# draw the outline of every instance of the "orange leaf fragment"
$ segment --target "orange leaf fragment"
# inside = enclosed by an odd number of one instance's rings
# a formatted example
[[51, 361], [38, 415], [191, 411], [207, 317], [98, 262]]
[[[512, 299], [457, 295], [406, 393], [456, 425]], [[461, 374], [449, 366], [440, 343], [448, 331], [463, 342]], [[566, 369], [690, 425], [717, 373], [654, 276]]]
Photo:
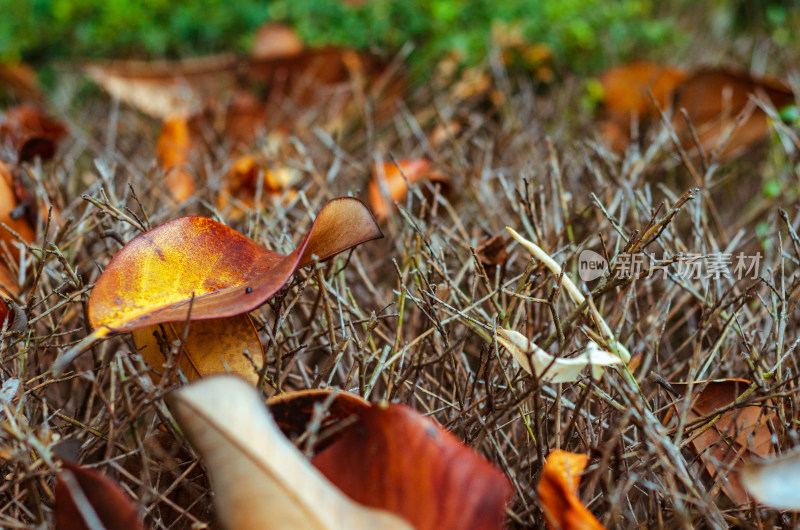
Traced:
[[417, 530], [452, 528], [469, 528], [475, 530], [503, 528], [504, 508], [510, 497], [511, 488], [503, 474], [439, 425], [407, 406], [393, 403], [386, 406], [365, 407], [358, 412], [359, 421], [345, 431], [341, 438], [314, 458], [312, 462], [328, 479], [358, 503], [398, 514], [413, 524]]
[[402, 159], [396, 164], [392, 162], [386, 162], [379, 166], [375, 165], [373, 180], [369, 182], [368, 193], [369, 199], [376, 216], [380, 221], [387, 218], [393, 203], [403, 200], [408, 192], [406, 178], [411, 185], [426, 180], [438, 184], [447, 190], [450, 185], [450, 180], [441, 173], [430, 171], [430, 162], [425, 159]]
[[631, 113], [644, 117], [657, 115], [656, 111], [648, 94], [648, 90], [662, 110], [666, 110], [669, 106], [672, 95], [678, 86], [686, 79], [687, 75], [683, 70], [659, 64], [641, 61], [608, 69], [599, 79], [603, 89], [603, 106], [613, 113], [621, 114], [622, 119], [629, 123]]
[[576, 493], [577, 488], [580, 482], [580, 475], [586, 467], [588, 460], [588, 455], [568, 452], [556, 449], [548, 453], [537, 490], [547, 517], [548, 527], [552, 529], [567, 530], [599, 530], [604, 528], [589, 510], [582, 503]]
[[[4, 223], [19, 234], [22, 238], [29, 242], [34, 241], [36, 236], [34, 228], [33, 228], [25, 215], [18, 216], [15, 211], [20, 205], [20, 201], [15, 190], [15, 184], [11, 169], [8, 165], [0, 161], [0, 223]], [[19, 251], [14, 243], [19, 241], [7, 230], [0, 228], [0, 243], [0, 248], [5, 244], [10, 250], [12, 255], [15, 259], [19, 256]], [[11, 278], [9, 271], [8, 278]]]
[[298, 269], [313, 263], [315, 259], [322, 261], [367, 241], [380, 238], [382, 234], [368, 208], [357, 198], [337, 198], [325, 204], [299, 246], [287, 256], [268, 249], [230, 228], [206, 217], [183, 217], [163, 224], [135, 238], [119, 251], [96, 282], [88, 303], [89, 322], [95, 331], [74, 348], [57, 359], [52, 368], [53, 373], [60, 373], [88, 345], [111, 332], [126, 332], [160, 323], [223, 318], [245, 313], [261, 305], [278, 292]]
[[63, 470], [59, 475], [55, 489], [55, 503], [54, 512], [56, 530], [87, 530], [100, 527], [118, 530], [143, 530], [144, 526], [139, 518], [138, 511], [131, 498], [124, 492], [120, 486], [99, 472], [67, 461], [62, 461]]
[[[716, 411], [732, 404], [747, 390], [751, 387], [751, 382], [743, 379], [725, 379], [723, 380], [695, 381], [694, 386], [693, 402], [686, 416], [689, 422], [703, 418], [708, 421], [697, 427], [701, 434], [691, 433], [694, 450], [706, 464], [706, 468], [712, 477], [724, 481], [723, 490], [730, 499], [740, 504], [749, 502], [736, 472], [729, 472], [733, 467], [756, 456], [767, 457], [774, 454], [771, 432], [768, 424], [775, 416], [771, 409], [760, 405], [750, 405], [726, 411], [716, 417]], [[689, 388], [689, 383], [670, 383], [675, 390], [685, 395]], [[707, 429], [706, 424], [713, 421]], [[764, 415], [765, 410], [771, 411]]]
[[188, 170], [188, 165], [191, 148], [191, 135], [186, 118], [180, 115], [172, 115], [165, 118], [156, 146], [156, 157], [161, 168], [165, 173], [165, 185], [174, 199], [179, 202], [186, 200], [193, 195], [196, 187], [193, 176]]

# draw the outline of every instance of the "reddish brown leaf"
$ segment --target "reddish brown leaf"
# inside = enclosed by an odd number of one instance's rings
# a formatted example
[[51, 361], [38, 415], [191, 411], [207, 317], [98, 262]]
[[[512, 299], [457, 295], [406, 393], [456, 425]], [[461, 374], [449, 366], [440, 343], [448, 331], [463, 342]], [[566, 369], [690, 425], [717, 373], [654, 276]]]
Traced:
[[734, 128], [737, 116], [744, 110], [752, 95], [779, 109], [793, 102], [795, 98], [790, 88], [776, 79], [752, 76], [746, 73], [728, 69], [701, 69], [690, 75], [678, 88], [673, 107], [675, 111], [673, 124], [685, 149], [694, 150], [695, 146], [684, 118], [678, 113], [678, 109], [685, 109], [705, 151], [720, 149], [719, 156], [724, 159], [734, 155], [767, 137], [769, 132], [769, 124], [767, 114], [757, 107], [745, 121], [741, 123], [724, 146], [720, 145], [730, 130]]
[[62, 465], [64, 469], [59, 475], [55, 489], [55, 526], [57, 530], [87, 530], [97, 527], [97, 523], [101, 523], [103, 527], [116, 530], [143, 530], [144, 528], [132, 499], [124, 492], [120, 486], [97, 471], [68, 462], [63, 460]]
[[588, 460], [588, 456], [583, 454], [577, 454], [557, 449], [548, 454], [541, 476], [537, 491], [544, 507], [547, 518], [548, 527], [555, 530], [600, 530], [604, 528], [589, 510], [582, 503], [575, 492], [580, 482], [580, 475], [586, 467]]
[[[741, 379], [724, 379], [726, 380], [695, 381], [691, 407], [686, 418], [689, 423], [704, 418], [698, 429], [699, 434], [690, 432], [694, 449], [704, 462], [709, 473], [714, 477], [724, 481], [723, 491], [736, 503], [747, 503], [747, 497], [736, 472], [729, 472], [736, 465], [755, 456], [766, 457], [774, 454], [771, 434], [768, 424], [774, 417], [774, 413], [760, 404], [746, 406], [726, 411], [717, 416], [716, 411], [734, 403], [740, 395], [750, 388], [751, 382]], [[670, 383], [675, 390], [685, 395], [689, 387], [688, 383]]]
[[270, 164], [262, 154], [253, 154], [240, 157], [236, 159], [226, 177], [225, 188], [218, 198], [218, 207], [224, 209], [235, 199], [233, 209], [237, 209], [235, 203], [241, 203], [248, 207], [264, 208], [265, 204], [263, 200], [256, 203], [256, 198], [259, 186], [263, 197], [277, 203], [282, 200], [287, 201], [295, 197], [297, 193], [291, 188], [297, 181], [296, 171], [286, 166], [277, 166]]
[[0, 125], [0, 141], [10, 144], [17, 153], [19, 162], [29, 161], [38, 156], [47, 161], [54, 156], [57, 144], [66, 134], [66, 128], [60, 122], [49, 117], [36, 105], [28, 103], [8, 109], [3, 115]]
[[[305, 432], [314, 416], [315, 407], [320, 407], [333, 396], [333, 391], [328, 389], [313, 389], [291, 392], [274, 396], [266, 401], [277, 425], [288, 438], [295, 439]], [[361, 409], [371, 406], [369, 402], [358, 396], [349, 392], [342, 391], [337, 393], [335, 397], [324, 411], [324, 416], [319, 428], [320, 432], [358, 413]], [[337, 432], [314, 445], [314, 451], [322, 451], [341, 436]]]
[[72, 350], [66, 353], [55, 362], [52, 371], [59, 374], [87, 345], [111, 332], [124, 332], [165, 322], [182, 322], [188, 317], [197, 320], [229, 317], [250, 311], [270, 298], [284, 285], [297, 269], [313, 263], [315, 258], [324, 260], [362, 243], [383, 236], [369, 210], [360, 200], [340, 197], [325, 204], [301, 243], [290, 255], [283, 255], [268, 249], [226, 226], [204, 217], [185, 217], [168, 222], [133, 239], [112, 260], [96, 283], [90, 297], [88, 311], [93, 333]]
[[385, 406], [372, 406], [358, 411], [359, 422], [349, 428], [338, 441], [315, 457], [312, 462], [326, 477], [354, 500], [367, 506], [388, 510], [405, 518], [418, 530], [452, 528], [489, 529], [502, 529], [505, 505], [511, 494], [510, 486], [502, 473], [434, 422], [401, 403]]
[[387, 162], [375, 167], [373, 180], [369, 182], [368, 193], [370, 203], [376, 216], [380, 220], [385, 219], [391, 210], [393, 203], [402, 201], [408, 192], [407, 180], [411, 185], [427, 180], [442, 187], [444, 194], [449, 190], [451, 184], [449, 179], [441, 173], [430, 170], [430, 162], [425, 159], [402, 159], [396, 164], [392, 162]]

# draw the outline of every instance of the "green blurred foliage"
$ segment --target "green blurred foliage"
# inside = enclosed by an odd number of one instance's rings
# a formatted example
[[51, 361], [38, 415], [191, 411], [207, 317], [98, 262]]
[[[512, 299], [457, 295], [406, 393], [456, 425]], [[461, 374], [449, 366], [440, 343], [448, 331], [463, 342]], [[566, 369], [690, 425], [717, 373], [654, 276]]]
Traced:
[[656, 46], [668, 46], [677, 34], [672, 19], [654, 17], [652, 0], [439, 0], [373, 0], [352, 8], [336, 0], [276, 0], [272, 1], [174, 0], [0, 0], [0, 59], [36, 61], [67, 57], [131, 57], [142, 58], [187, 56], [224, 51], [245, 52], [255, 29], [266, 21], [284, 22], [294, 27], [310, 46], [337, 45], [394, 52], [410, 41], [417, 47], [411, 57], [412, 64], [425, 67], [448, 52], [457, 52], [468, 65], [484, 57], [491, 42], [491, 29], [498, 21], [515, 24], [530, 43], [544, 43], [550, 46], [558, 63], [576, 71], [593, 70]]

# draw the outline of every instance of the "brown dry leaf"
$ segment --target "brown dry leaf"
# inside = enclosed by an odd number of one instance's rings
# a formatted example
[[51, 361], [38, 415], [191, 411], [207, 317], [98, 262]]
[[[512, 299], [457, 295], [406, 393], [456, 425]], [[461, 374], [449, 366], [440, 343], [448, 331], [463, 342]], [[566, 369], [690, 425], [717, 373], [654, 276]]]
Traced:
[[90, 344], [112, 332], [123, 332], [167, 322], [182, 322], [188, 317], [194, 320], [224, 318], [248, 312], [266, 302], [286, 283], [296, 270], [313, 263], [315, 259], [323, 261], [364, 242], [383, 237], [367, 206], [355, 198], [339, 198], [327, 201], [299, 246], [290, 255], [283, 255], [268, 249], [226, 226], [205, 217], [183, 217], [163, 224], [133, 239], [110, 262], [94, 286], [88, 304], [89, 321], [95, 331], [56, 361], [51, 370], [58, 374]]
[[345, 431], [340, 439], [313, 459], [313, 463], [331, 481], [354, 500], [365, 505], [388, 510], [405, 518], [418, 530], [453, 528], [468, 528], [476, 530], [502, 529], [506, 503], [510, 500], [511, 487], [503, 474], [455, 437], [431, 420], [405, 405], [393, 403], [388, 405], [367, 407], [358, 411], [359, 421]]
[[172, 197], [178, 202], [184, 201], [193, 196], [196, 188], [194, 178], [187, 168], [192, 147], [191, 136], [187, 119], [181, 115], [173, 114], [165, 118], [162, 125], [162, 129], [156, 144], [156, 158], [160, 167], [165, 173], [164, 177], [166, 186]]
[[[361, 397], [346, 391], [335, 392], [329, 389], [309, 389], [277, 395], [267, 400], [267, 404], [277, 425], [288, 438], [295, 439], [304, 433], [313, 419], [315, 408], [319, 407], [329, 402], [319, 427], [320, 432], [358, 413], [361, 409], [371, 406], [369, 402]], [[340, 433], [335, 433], [318, 441], [313, 447], [313, 451], [321, 451], [340, 437]]]
[[548, 454], [537, 490], [547, 517], [548, 527], [552, 529], [567, 530], [600, 530], [605, 528], [582, 503], [576, 493], [577, 488], [580, 482], [580, 475], [586, 467], [588, 460], [588, 455], [568, 452], [556, 448]]
[[491, 267], [504, 266], [508, 258], [507, 242], [503, 234], [501, 233], [489, 238], [485, 239], [476, 247], [475, 252], [484, 267]]
[[26, 103], [9, 109], [3, 113], [0, 125], [0, 141], [11, 145], [18, 155], [18, 162], [31, 161], [37, 156], [45, 160], [49, 160], [54, 156], [58, 142], [66, 136], [67, 130], [61, 122], [47, 116], [40, 107], [32, 103]]
[[250, 53], [252, 58], [262, 60], [281, 58], [294, 56], [300, 54], [303, 50], [304, 46], [302, 41], [295, 31], [285, 25], [274, 23], [269, 23], [262, 26], [257, 30]]
[[[763, 413], [767, 409], [760, 404], [742, 407], [727, 411], [716, 417], [715, 412], [734, 403], [740, 395], [751, 387], [751, 382], [743, 379], [725, 379], [694, 382], [693, 401], [686, 417], [687, 423], [705, 417], [706, 421], [697, 427], [697, 431], [689, 433], [695, 451], [705, 463], [706, 468], [715, 479], [723, 480], [723, 490], [730, 499], [739, 504], [749, 502], [736, 472], [729, 471], [743, 460], [749, 460], [754, 456], [767, 457], [773, 454], [772, 436], [768, 424], [775, 417], [773, 412]], [[689, 383], [670, 383], [673, 388], [685, 396], [689, 387]]]
[[380, 220], [387, 218], [395, 203], [403, 200], [408, 192], [408, 186], [406, 180], [412, 185], [427, 180], [442, 187], [445, 194], [451, 186], [449, 178], [438, 172], [430, 170], [430, 162], [425, 159], [400, 159], [397, 164], [393, 162], [386, 162], [379, 166], [374, 166], [374, 175], [368, 186], [368, 192], [369, 200], [376, 217]]
[[[223, 319], [201, 320], [190, 322], [188, 334], [179, 355], [178, 365], [188, 381], [217, 374], [232, 373], [242, 377], [254, 385], [258, 382], [259, 374], [265, 359], [263, 346], [253, 323], [248, 314], [243, 314]], [[171, 344], [183, 338], [186, 322], [172, 322], [134, 330], [132, 334], [137, 350], [154, 370], [153, 375], [157, 381], [163, 373], [166, 360], [162, 348], [162, 343], [169, 350]]]
[[179, 115], [187, 117], [200, 113], [215, 101], [225, 99], [224, 94], [232, 89], [235, 83], [237, 60], [236, 56], [228, 54], [177, 61], [124, 61], [96, 62], [85, 65], [84, 69], [88, 76], [113, 96], [145, 113], [157, 118], [163, 119], [171, 115]]
[[796, 449], [791, 452], [769, 460], [743, 466], [740, 470], [741, 482], [749, 494], [761, 503], [775, 509], [784, 510], [800, 511], [800, 453]]
[[279, 430], [263, 403], [260, 394], [243, 380], [230, 376], [216, 376], [193, 384], [172, 394], [169, 400], [173, 414], [193, 446], [205, 461], [215, 495], [214, 500], [217, 516], [223, 526], [231, 530], [242, 530], [270, 528], [276, 530], [365, 528], [411, 530], [411, 526], [395, 515], [358, 505], [341, 492], [310, 464]]
[[138, 511], [131, 498], [124, 492], [120, 486], [99, 472], [67, 461], [62, 461], [63, 471], [59, 474], [55, 489], [55, 504], [54, 509], [55, 529], [60, 530], [86, 530], [104, 528], [119, 530], [143, 530], [144, 526], [139, 518]]
[[767, 137], [769, 133], [769, 118], [763, 110], [757, 107], [744, 122], [739, 125], [723, 147], [721, 143], [736, 125], [736, 118], [747, 106], [752, 95], [779, 109], [794, 102], [793, 93], [787, 85], [775, 79], [755, 76], [730, 69], [701, 69], [691, 74], [678, 88], [674, 103], [673, 124], [684, 148], [688, 150], [697, 150], [685, 120], [678, 110], [685, 109], [704, 150], [721, 149], [718, 155], [721, 159], [729, 158]]

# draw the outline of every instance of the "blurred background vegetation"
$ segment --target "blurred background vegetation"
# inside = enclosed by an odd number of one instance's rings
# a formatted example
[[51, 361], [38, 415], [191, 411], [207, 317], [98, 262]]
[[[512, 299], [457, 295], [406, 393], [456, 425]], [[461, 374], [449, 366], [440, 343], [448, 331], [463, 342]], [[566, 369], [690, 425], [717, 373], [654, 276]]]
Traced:
[[139, 58], [184, 57], [224, 51], [246, 52], [256, 28], [267, 20], [291, 24], [309, 46], [335, 45], [393, 53], [409, 42], [415, 46], [409, 62], [421, 72], [433, 62], [452, 52], [466, 65], [483, 59], [492, 41], [492, 32], [520, 34], [529, 43], [547, 45], [557, 65], [576, 72], [592, 72], [616, 62], [638, 58], [655, 50], [685, 50], [692, 42], [674, 14], [691, 9], [710, 22], [710, 30], [734, 36], [746, 24], [751, 32], [754, 27], [780, 45], [792, 44], [798, 37], [793, 28], [800, 27], [799, 0], [714, 0], [707, 2], [632, 0], [424, 0], [413, 1], [375, 0], [345, 3], [339, 0], [15, 0], [0, 0], [0, 60], [37, 63], [58, 58]]

